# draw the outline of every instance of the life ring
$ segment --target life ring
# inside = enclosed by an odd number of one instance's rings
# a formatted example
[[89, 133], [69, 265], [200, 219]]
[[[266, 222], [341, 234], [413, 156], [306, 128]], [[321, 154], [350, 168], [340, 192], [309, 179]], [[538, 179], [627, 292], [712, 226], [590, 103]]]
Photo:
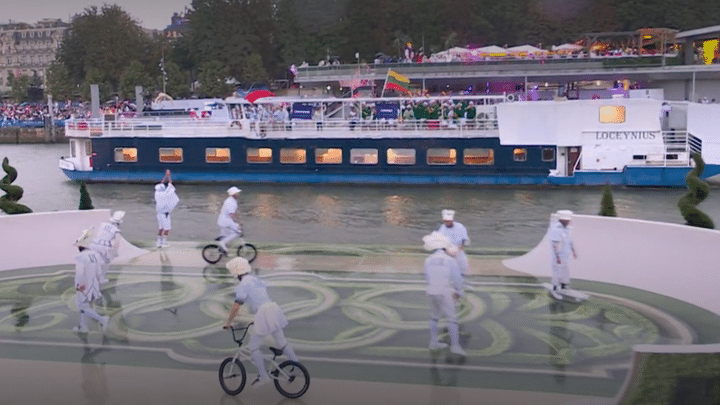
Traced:
[[506, 96], [506, 100], [509, 102], [512, 102], [516, 100], [516, 98], [514, 94], [509, 94]]
[[231, 128], [236, 127], [239, 129], [242, 129], [242, 123], [240, 121], [234, 120], [236, 121], [232, 121], [230, 125]]

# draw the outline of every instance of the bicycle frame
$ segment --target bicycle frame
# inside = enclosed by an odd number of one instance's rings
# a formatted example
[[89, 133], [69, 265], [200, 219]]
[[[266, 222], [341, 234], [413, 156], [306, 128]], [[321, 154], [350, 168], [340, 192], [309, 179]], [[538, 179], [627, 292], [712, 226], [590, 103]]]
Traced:
[[[235, 328], [230, 326], [234, 341], [238, 344], [239, 348], [234, 357], [233, 358], [233, 362], [236, 360], [241, 359], [253, 362], [251, 351], [246, 347], [242, 347], [243, 341], [247, 334], [249, 329], [253, 324], [253, 321], [243, 328]], [[268, 371], [269, 374], [272, 379], [276, 380], [281, 376], [285, 378], [289, 378], [292, 376], [289, 375], [279, 367], [279, 363], [276, 361], [277, 355], [273, 354], [272, 358], [269, 354], [263, 354], [263, 358], [272, 365]], [[236, 336], [236, 331], [243, 331], [242, 336], [238, 339]]]

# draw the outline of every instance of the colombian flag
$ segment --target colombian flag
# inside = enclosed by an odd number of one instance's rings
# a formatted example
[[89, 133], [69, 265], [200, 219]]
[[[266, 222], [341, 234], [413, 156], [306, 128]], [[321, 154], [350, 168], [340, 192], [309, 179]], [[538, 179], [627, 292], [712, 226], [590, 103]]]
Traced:
[[384, 90], [394, 90], [406, 93], [410, 93], [409, 86], [410, 82], [408, 78], [395, 72], [391, 70], [388, 70], [388, 74], [385, 85]]

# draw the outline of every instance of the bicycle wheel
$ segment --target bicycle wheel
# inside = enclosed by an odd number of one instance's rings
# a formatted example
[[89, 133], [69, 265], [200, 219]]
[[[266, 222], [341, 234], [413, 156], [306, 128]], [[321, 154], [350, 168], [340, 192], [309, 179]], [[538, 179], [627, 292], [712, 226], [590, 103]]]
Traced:
[[242, 391], [246, 383], [246, 370], [239, 360], [228, 357], [221, 363], [219, 371], [219, 380], [222, 388], [228, 395], [237, 395]]
[[276, 389], [284, 396], [290, 398], [297, 398], [305, 394], [309, 387], [310, 381], [310, 376], [306, 368], [301, 364], [291, 360], [287, 360], [279, 365], [277, 369], [272, 372]]
[[238, 257], [242, 257], [246, 259], [250, 263], [255, 259], [257, 255], [257, 251], [254, 245], [246, 243], [238, 247], [237, 253]]
[[209, 244], [203, 248], [202, 252], [202, 256], [204, 260], [211, 264], [215, 264], [215, 263], [219, 262], [223, 255], [220, 249], [220, 246], [216, 244]]

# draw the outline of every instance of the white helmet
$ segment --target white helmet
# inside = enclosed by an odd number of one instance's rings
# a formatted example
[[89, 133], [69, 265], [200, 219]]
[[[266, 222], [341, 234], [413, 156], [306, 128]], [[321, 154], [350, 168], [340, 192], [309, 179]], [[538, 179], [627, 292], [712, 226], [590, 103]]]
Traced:
[[231, 196], [241, 192], [242, 191], [238, 188], [234, 186], [231, 186], [227, 191], [227, 193]]
[[115, 211], [112, 215], [110, 219], [110, 222], [116, 224], [121, 224], [123, 219], [125, 215], [125, 212], [123, 211]]
[[73, 245], [74, 246], [86, 248], [89, 246], [93, 239], [94, 233], [94, 228], [91, 227], [91, 228], [84, 230], [80, 237], [77, 239]]
[[238, 276], [250, 273], [252, 269], [247, 259], [241, 257], [237, 257], [226, 263], [226, 268]]

